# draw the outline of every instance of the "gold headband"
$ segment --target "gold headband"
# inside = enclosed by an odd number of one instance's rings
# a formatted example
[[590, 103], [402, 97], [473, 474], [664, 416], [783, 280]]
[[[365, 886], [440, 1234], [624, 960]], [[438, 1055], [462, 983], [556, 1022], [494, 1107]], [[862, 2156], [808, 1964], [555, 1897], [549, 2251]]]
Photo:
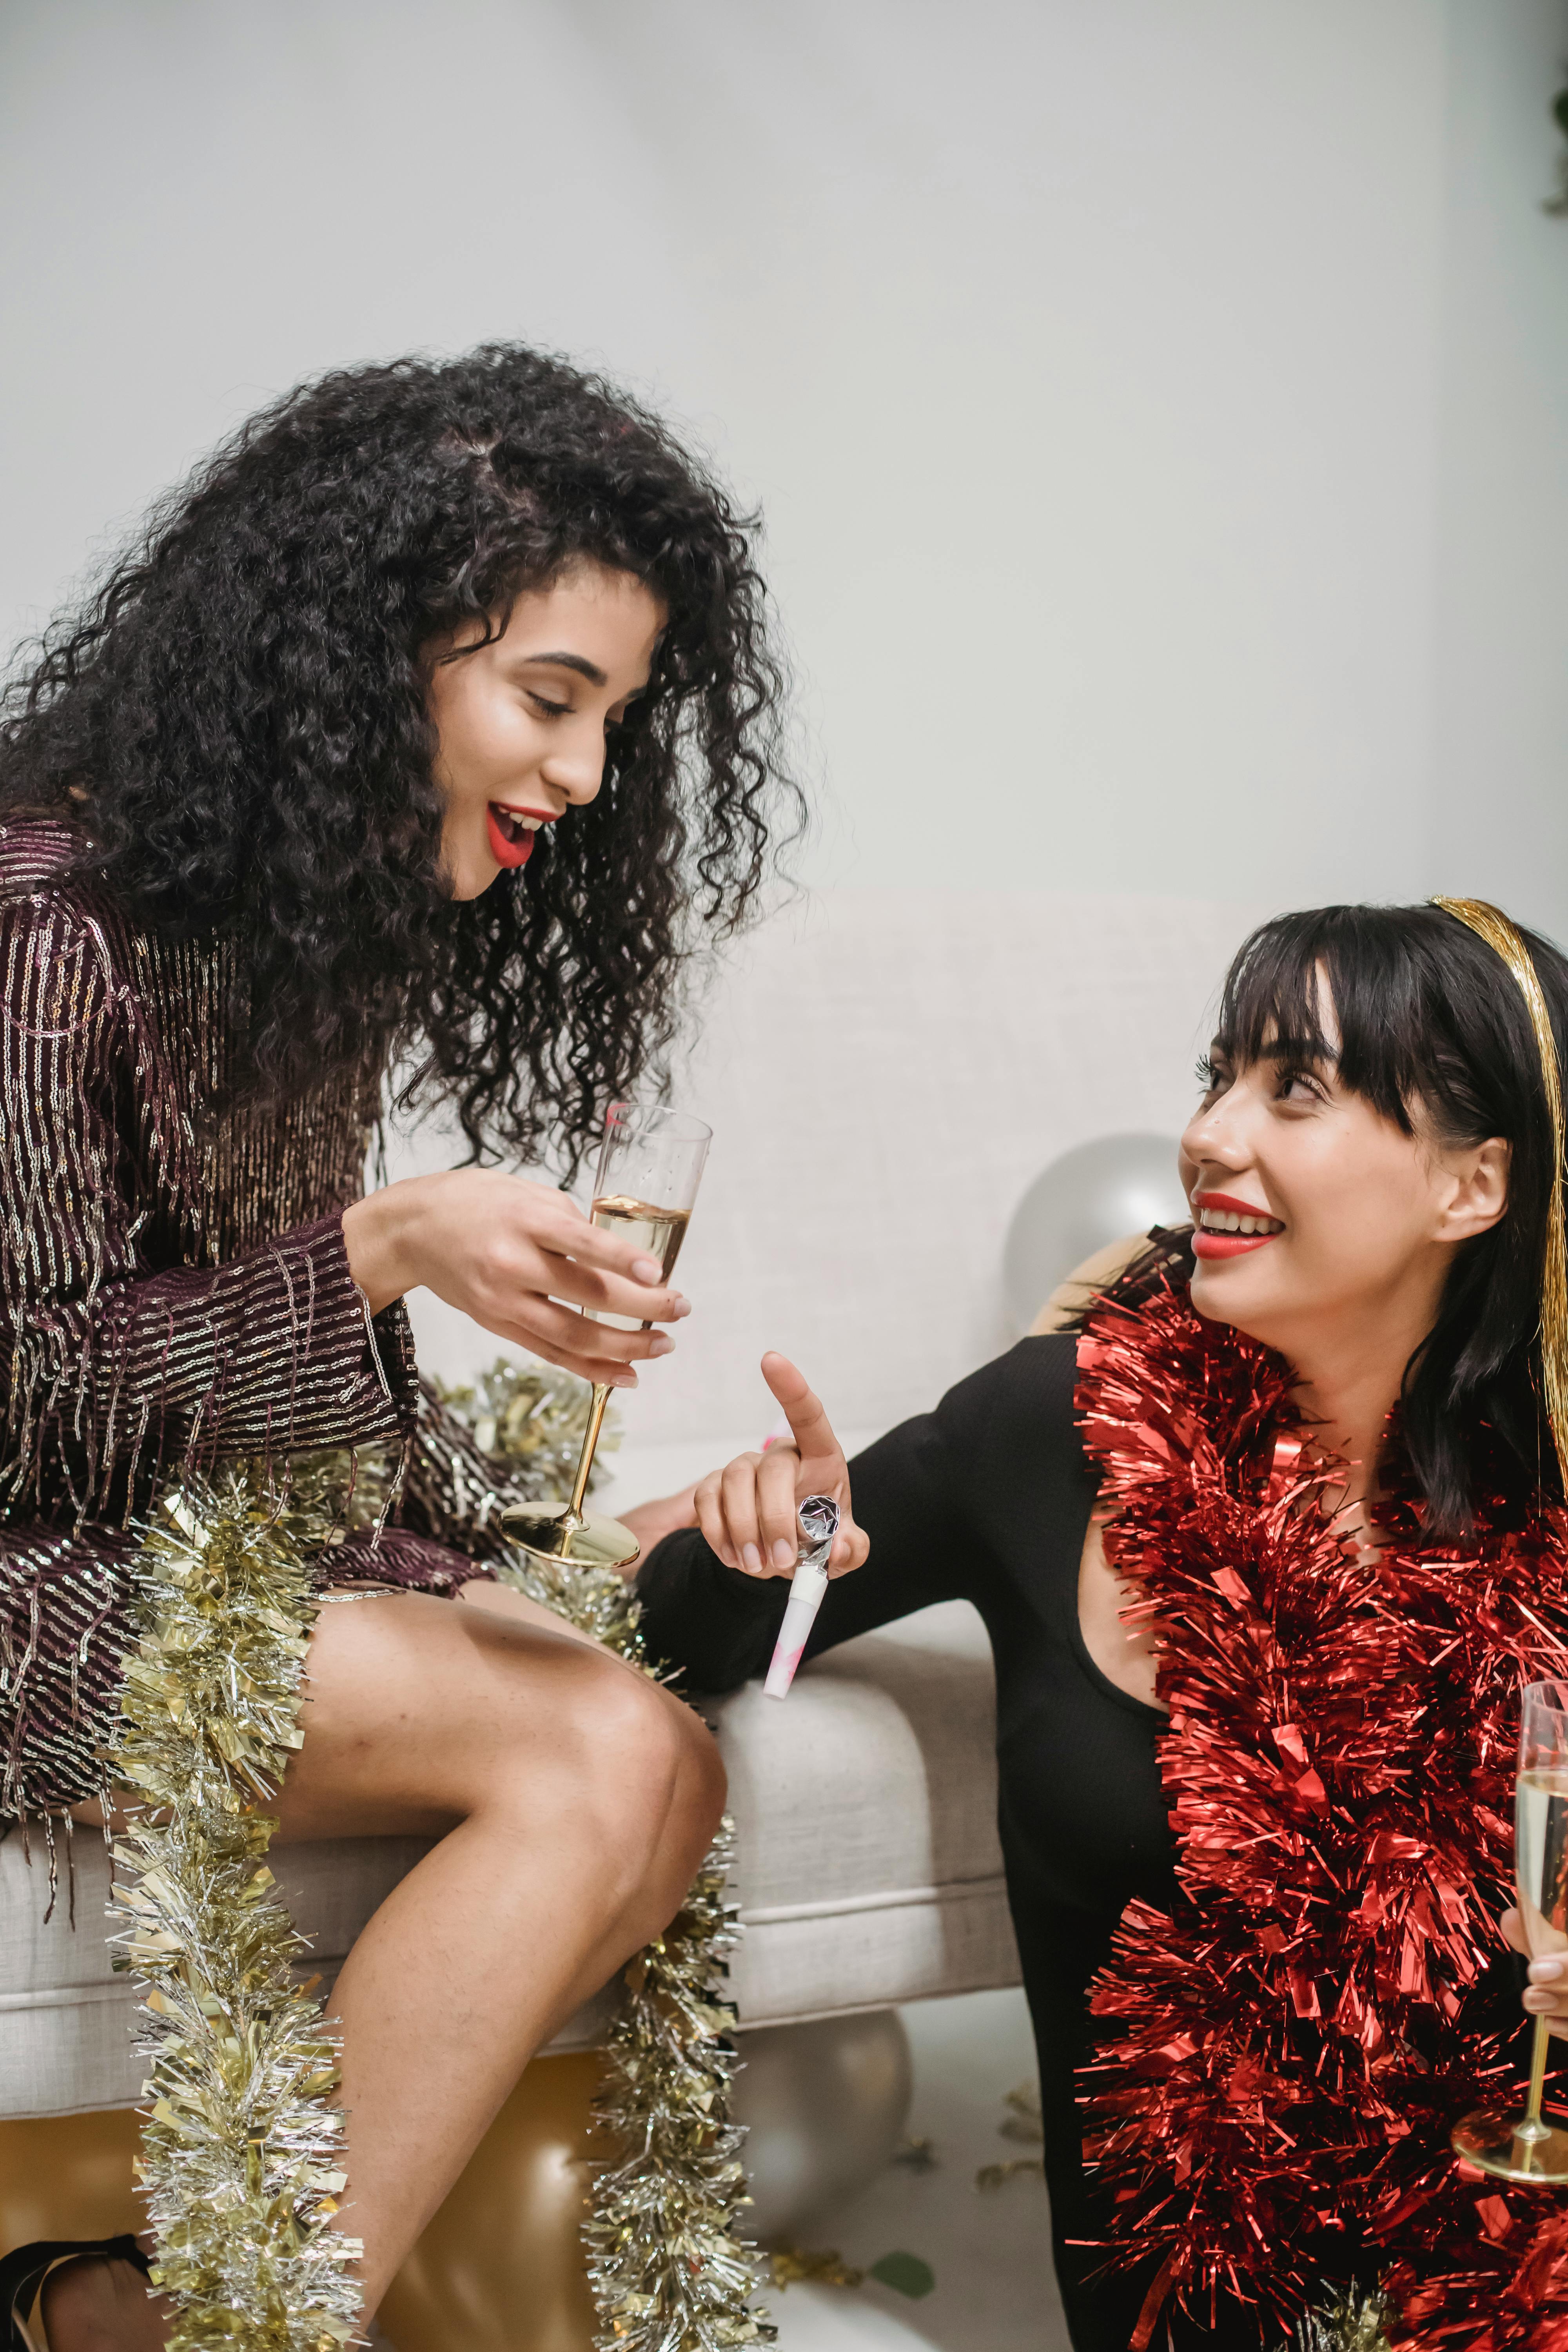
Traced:
[[1524, 940], [1510, 920], [1488, 901], [1436, 897], [1430, 902], [1458, 919], [1490, 946], [1507, 965], [1525, 998], [1541, 1059], [1543, 1085], [1554, 1145], [1554, 1178], [1542, 1266], [1540, 1335], [1544, 1402], [1564, 1488], [1568, 1493], [1568, 1234], [1565, 1231], [1564, 1137], [1561, 1075], [1555, 1039], [1540, 980]]

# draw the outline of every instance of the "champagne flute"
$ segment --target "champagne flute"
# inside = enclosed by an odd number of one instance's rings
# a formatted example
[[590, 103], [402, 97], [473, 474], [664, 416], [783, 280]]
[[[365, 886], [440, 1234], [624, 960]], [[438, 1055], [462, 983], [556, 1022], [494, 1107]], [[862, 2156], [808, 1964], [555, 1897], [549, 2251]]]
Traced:
[[[1552, 1680], [1531, 1684], [1522, 1692], [1520, 1757], [1516, 1786], [1516, 1876], [1520, 1914], [1531, 1958], [1568, 1951], [1568, 1684]], [[1457, 2154], [1490, 2175], [1516, 2182], [1568, 2183], [1568, 2133], [1545, 2121], [1541, 2113], [1551, 2033], [1545, 2016], [1535, 2016], [1531, 2077], [1523, 2115], [1471, 2114], [1456, 2126], [1451, 2143]]]
[[[661, 1107], [620, 1103], [610, 1107], [598, 1160], [590, 1214], [594, 1225], [626, 1237], [661, 1263], [661, 1280], [668, 1283], [683, 1243], [712, 1134], [701, 1120]], [[606, 1515], [584, 1511], [584, 1504], [610, 1387], [594, 1384], [589, 1418], [569, 1502], [560, 1508], [515, 1506], [501, 1514], [501, 1527], [511, 1540], [535, 1559], [623, 1570], [637, 1560], [640, 1546], [628, 1528]], [[647, 1328], [647, 1324], [605, 1311], [595, 1311], [595, 1318], [625, 1329]]]

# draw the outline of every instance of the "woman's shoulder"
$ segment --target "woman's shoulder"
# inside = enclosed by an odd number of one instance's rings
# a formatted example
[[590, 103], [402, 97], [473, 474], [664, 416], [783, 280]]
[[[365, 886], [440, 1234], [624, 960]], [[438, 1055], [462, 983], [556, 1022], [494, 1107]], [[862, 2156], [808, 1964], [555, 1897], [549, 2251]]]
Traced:
[[78, 873], [83, 843], [81, 835], [57, 817], [43, 815], [11, 815], [0, 824], [0, 907], [37, 900], [80, 914], [87, 913], [88, 895]]
[[937, 1413], [948, 1434], [972, 1442], [980, 1437], [1006, 1445], [1026, 1436], [1081, 1451], [1079, 1406], [1079, 1348], [1087, 1317], [1103, 1301], [1135, 1316], [1184, 1294], [1191, 1266], [1190, 1231], [1157, 1228], [1097, 1254], [1066, 1278], [1028, 1335], [948, 1391]]
[[122, 927], [79, 870], [83, 839], [68, 825], [50, 818], [10, 815], [0, 823], [0, 994], [8, 1019], [41, 1027], [40, 1034], [59, 1035], [62, 1008], [70, 1006], [69, 1027], [82, 1038], [107, 1034], [94, 1016], [123, 1003], [129, 950]]
[[1077, 1333], [1064, 1330], [1027, 1336], [948, 1391], [937, 1410], [936, 1423], [951, 1451], [967, 1457], [1015, 1455], [1022, 1448], [1036, 1454], [1042, 1446], [1075, 1454], [1081, 1450], [1074, 1408], [1078, 1376]]

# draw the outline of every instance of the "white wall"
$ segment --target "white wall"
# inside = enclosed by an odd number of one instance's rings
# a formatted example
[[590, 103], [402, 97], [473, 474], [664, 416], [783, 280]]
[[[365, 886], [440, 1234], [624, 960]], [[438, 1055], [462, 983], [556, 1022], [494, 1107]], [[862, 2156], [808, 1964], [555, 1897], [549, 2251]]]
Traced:
[[1552, 187], [1563, 142], [1541, 109], [1541, 92], [1568, 79], [1568, 11], [1559, 0], [1452, 1], [1450, 38], [1448, 161], [1445, 205], [1432, 777], [1433, 877], [1436, 887], [1493, 897], [1568, 940], [1568, 217], [1548, 217], [1539, 201]]
[[[933, 1402], [945, 1387], [1016, 1337], [1005, 1313], [999, 1259], [1007, 1220], [1034, 1175], [1064, 1150], [1101, 1135], [1140, 1130], [1175, 1137], [1193, 1107], [1194, 1055], [1208, 1037], [1214, 994], [1231, 950], [1259, 909], [1242, 903], [935, 887], [830, 890], [756, 934], [734, 959], [679, 1086], [679, 1100], [710, 1122], [715, 1137], [679, 1275], [695, 1307], [669, 1359], [649, 1366], [620, 1410], [627, 1447], [718, 1439], [752, 1444], [775, 1417], [756, 1362], [769, 1345], [796, 1355], [843, 1427], [871, 1433]], [[462, 1378], [499, 1349], [423, 1292], [412, 1302], [421, 1360], [429, 1370]], [[439, 1137], [426, 1129], [393, 1171], [444, 1164]]]
[[[1006, 1212], [1042, 1157], [1098, 1130], [1176, 1125], [1207, 993], [1245, 919], [1268, 905], [1482, 888], [1568, 935], [1568, 224], [1542, 215], [1558, 145], [1546, 109], [1568, 59], [1564, 0], [12, 0], [0, 25], [0, 638], [43, 616], [75, 574], [222, 430], [302, 374], [363, 357], [518, 335], [599, 360], [677, 411], [769, 514], [771, 572], [795, 642], [826, 821], [806, 865], [823, 885], [822, 977], [791, 929], [761, 939], [712, 1017], [695, 1076], [721, 1134], [686, 1271], [709, 1316], [639, 1402], [644, 1433], [721, 1424], [740, 1364], [773, 1339], [842, 1367], [851, 1418], [884, 1420], [984, 1354], [999, 1334], [994, 1277]], [[856, 1134], [852, 1150], [801, 1155], [790, 1104], [824, 1092]], [[998, 1024], [993, 937], [1046, 927]], [[887, 1246], [886, 1191], [907, 1183], [910, 1242]], [[427, 1337], [452, 1370], [469, 1349], [434, 1317]]]
[[[774, 577], [799, 650], [820, 760], [838, 804], [813, 870], [847, 884], [1077, 887], [1285, 899], [1399, 893], [1495, 869], [1532, 911], [1568, 915], [1560, 856], [1497, 859], [1497, 812], [1531, 845], [1555, 816], [1568, 694], [1568, 499], [1563, 438], [1568, 226], [1539, 213], [1554, 152], [1546, 104], [1568, 46], [1560, 0], [477, 0], [458, 12], [387, 0], [16, 0], [0, 16], [0, 635], [48, 607], [89, 554], [228, 424], [302, 373], [362, 356], [517, 334], [597, 356], [671, 403], [768, 505]], [[1478, 843], [1463, 803], [1478, 785], [1489, 804]]]

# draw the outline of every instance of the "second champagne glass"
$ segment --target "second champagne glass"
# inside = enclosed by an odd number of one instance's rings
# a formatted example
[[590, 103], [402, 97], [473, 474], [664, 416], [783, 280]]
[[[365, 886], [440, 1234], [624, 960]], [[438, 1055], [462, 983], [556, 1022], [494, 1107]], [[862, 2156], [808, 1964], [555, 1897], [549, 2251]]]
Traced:
[[[1522, 1696], [1519, 1767], [1516, 1783], [1516, 1873], [1519, 1909], [1531, 1958], [1568, 1952], [1568, 1684], [1545, 1680], [1525, 1686]], [[1457, 2154], [1492, 2176], [1518, 2182], [1568, 2184], [1568, 2133], [1547, 2123], [1541, 2112], [1551, 2032], [1546, 2018], [1535, 2016], [1531, 2079], [1523, 2114], [1475, 2113], [1465, 2117], [1454, 2129], [1451, 2143]]]
[[[683, 1243], [712, 1134], [702, 1121], [663, 1107], [622, 1103], [610, 1108], [598, 1160], [590, 1214], [593, 1224], [633, 1241], [662, 1265], [661, 1280], [668, 1283]], [[538, 1559], [625, 1570], [637, 1559], [640, 1546], [628, 1528], [606, 1515], [583, 1509], [610, 1386], [595, 1383], [588, 1423], [569, 1502], [559, 1508], [516, 1506], [502, 1514], [502, 1529], [521, 1549]], [[626, 1329], [647, 1328], [627, 1318], [598, 1312], [595, 1318]]]

